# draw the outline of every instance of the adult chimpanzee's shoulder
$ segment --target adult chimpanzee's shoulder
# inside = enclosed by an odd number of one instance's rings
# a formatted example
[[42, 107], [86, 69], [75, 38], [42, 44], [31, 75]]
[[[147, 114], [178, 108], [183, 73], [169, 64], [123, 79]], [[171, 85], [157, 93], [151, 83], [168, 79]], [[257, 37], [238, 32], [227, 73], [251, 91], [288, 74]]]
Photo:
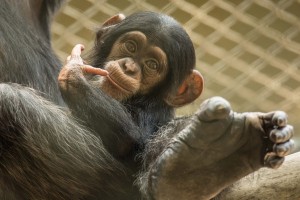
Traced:
[[[50, 0], [52, 1], [46, 0], [42, 0], [42, 3], [38, 3], [39, 1], [30, 0], [36, 5], [35, 8], [39, 9], [37, 10], [33, 10], [33, 12], [38, 13], [37, 18], [39, 21], [40, 19], [40, 23], [39, 23], [42, 28], [43, 31], [45, 31], [45, 33], [48, 39], [50, 39], [50, 23], [53, 17], [52, 16], [58, 11], [61, 6], [65, 1], [66, 0]], [[37, 5], [37, 4], [41, 4], [42, 5]]]
[[62, 103], [57, 84], [57, 77], [61, 64], [51, 48], [50, 39], [50, 21], [56, 9], [58, 9], [62, 2], [62, 0], [48, 1], [30, 0], [22, 1], [11, 0], [13, 1], [2, 0], [0, 10], [0, 33], [1, 37], [0, 46], [0, 82], [12, 82], [24, 85], [29, 86], [42, 92], [52, 100], [58, 103]]

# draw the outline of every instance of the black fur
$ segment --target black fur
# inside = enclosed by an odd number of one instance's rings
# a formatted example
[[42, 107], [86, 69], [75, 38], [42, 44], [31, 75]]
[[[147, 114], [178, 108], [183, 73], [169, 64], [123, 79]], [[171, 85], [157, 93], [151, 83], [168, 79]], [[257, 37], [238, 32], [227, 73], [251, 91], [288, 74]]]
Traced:
[[[34, 90], [13, 84], [0, 84], [0, 141], [2, 141], [2, 153], [0, 159], [0, 199], [6, 200], [15, 199], [57, 199], [61, 200], [70, 199], [108, 199], [113, 198], [114, 194], [122, 193], [121, 185], [119, 180], [126, 180], [126, 175], [122, 165], [112, 158], [102, 145], [101, 140], [92, 134], [63, 111], [52, 103], [40, 97]], [[13, 197], [6, 197], [11, 194]]]
[[61, 64], [54, 54], [50, 44], [49, 35], [49, 23], [54, 11], [58, 8], [62, 1], [55, 0], [53, 1], [43, 1], [42, 8], [39, 16], [37, 17], [38, 21], [33, 21], [29, 16], [32, 11], [29, 5], [33, 0], [16, 1], [6, 0], [1, 0], [0, 13], [0, 82], [10, 82], [19, 83], [31, 87], [40, 91], [48, 98], [57, 103], [62, 104], [63, 102], [57, 84], [57, 78], [61, 65]]

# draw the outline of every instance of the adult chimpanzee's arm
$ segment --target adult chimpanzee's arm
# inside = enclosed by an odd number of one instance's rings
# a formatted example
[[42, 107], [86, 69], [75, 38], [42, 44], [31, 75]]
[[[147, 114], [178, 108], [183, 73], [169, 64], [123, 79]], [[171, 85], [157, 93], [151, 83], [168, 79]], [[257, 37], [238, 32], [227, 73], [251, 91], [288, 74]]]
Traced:
[[[51, 47], [49, 38], [47, 38], [49, 34], [49, 30], [42, 27], [44, 26], [48, 28], [49, 24], [45, 22], [52, 20], [53, 11], [58, 8], [61, 1], [59, 0], [50, 1], [44, 0], [26, 0], [22, 1], [16, 0], [0, 0], [0, 73], [0, 82], [13, 82], [28, 86], [41, 91], [43, 95], [55, 102], [63, 105], [63, 102], [57, 84], [57, 77], [61, 64], [55, 55]], [[44, 5], [43, 9], [41, 10], [42, 5]]]
[[[19, 7], [17, 11], [21, 13], [15, 13], [17, 14], [21, 14], [25, 23], [38, 32], [38, 36], [40, 37], [44, 37], [44, 42], [50, 42], [50, 25], [53, 18], [53, 16], [60, 7], [65, 0], [27, 0], [20, 1], [16, 0], [9, 0], [9, 4], [14, 7]], [[2, 0], [1, 3], [6, 3], [7, 0]]]
[[66, 66], [64, 66], [59, 76], [59, 83], [63, 98], [71, 110], [72, 114], [79, 119], [97, 135], [101, 137], [104, 145], [110, 153], [116, 156], [124, 156], [129, 153], [138, 141], [140, 136], [139, 129], [132, 120], [131, 115], [126, 110], [123, 105], [103, 92], [97, 87], [93, 85], [92, 81], [86, 77], [90, 75], [84, 73], [83, 67], [87, 68], [88, 66], [84, 66], [80, 57], [73, 57]]
[[[0, 145], [1, 149], [0, 160], [0, 182], [1, 186], [0, 195], [0, 199], [6, 199], [11, 195], [15, 198], [8, 199], [54, 199], [58, 200], [73, 199], [94, 199], [95, 195], [104, 199], [113, 199], [106, 196], [118, 194], [113, 190], [123, 186], [118, 184], [127, 179], [121, 176], [126, 176], [121, 165], [113, 159], [103, 146], [99, 139], [74, 120], [58, 107], [40, 97], [31, 89], [22, 87], [18, 85], [0, 84]], [[107, 194], [108, 190], [112, 194]]]
[[245, 113], [239, 114], [232, 111], [228, 102], [220, 97], [215, 97], [204, 102], [201, 106], [199, 111], [190, 119], [184, 119], [179, 126], [177, 121], [166, 129], [165, 127], [153, 142], [148, 143], [150, 151], [146, 152], [146, 164], [148, 167], [145, 173], [140, 179], [142, 188], [146, 194], [154, 199], [210, 199], [223, 189], [244, 176], [264, 166], [275, 168], [279, 167], [282, 163], [285, 156], [291, 152], [293, 145], [291, 138], [293, 134], [293, 127], [287, 124], [287, 117], [285, 113], [280, 111], [268, 113]]

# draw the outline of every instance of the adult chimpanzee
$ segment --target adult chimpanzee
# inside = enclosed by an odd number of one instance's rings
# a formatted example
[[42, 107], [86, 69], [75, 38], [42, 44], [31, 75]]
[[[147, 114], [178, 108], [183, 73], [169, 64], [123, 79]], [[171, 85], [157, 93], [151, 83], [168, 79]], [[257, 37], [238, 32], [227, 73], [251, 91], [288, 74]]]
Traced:
[[[84, 66], [75, 48], [68, 63], [62, 70], [59, 77], [59, 84], [65, 101], [69, 108], [61, 109], [45, 99], [35, 90], [15, 84], [0, 83], [0, 139], [1, 143], [0, 172], [0, 199], [137, 199], [141, 197], [134, 183], [136, 173], [141, 172], [139, 181], [146, 198], [159, 199], [206, 199], [212, 197], [229, 184], [241, 177], [263, 166], [278, 167], [282, 162], [285, 155], [289, 153], [292, 146], [292, 127], [286, 124], [286, 116], [283, 112], [265, 113], [233, 113], [228, 103], [224, 99], [216, 97], [204, 102], [197, 113], [190, 118], [172, 120], [175, 107], [191, 101], [201, 92], [201, 76], [192, 70], [195, 64], [194, 50], [191, 41], [176, 21], [164, 15], [146, 12], [133, 15], [123, 20], [118, 16], [107, 21], [97, 34], [96, 45], [89, 61], [91, 65], [105, 70]], [[2, 0], [0, 11], [0, 32], [3, 36], [0, 41], [1, 81], [22, 83], [43, 92], [43, 96], [50, 97], [57, 102], [62, 102], [53, 78], [58, 76], [57, 60], [51, 52], [47, 22], [60, 1], [25, 0], [21, 2]], [[143, 154], [145, 159], [145, 169], [142, 173], [140, 161], [135, 160], [137, 152]]]

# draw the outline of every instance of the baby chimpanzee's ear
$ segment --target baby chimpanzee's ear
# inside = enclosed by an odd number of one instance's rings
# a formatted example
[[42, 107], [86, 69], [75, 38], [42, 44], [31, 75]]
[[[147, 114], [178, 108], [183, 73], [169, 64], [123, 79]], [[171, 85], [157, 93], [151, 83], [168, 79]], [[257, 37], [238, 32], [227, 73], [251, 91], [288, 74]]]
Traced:
[[113, 27], [119, 23], [126, 18], [125, 15], [121, 14], [116, 14], [118, 15], [115, 15], [111, 17], [104, 22], [100, 28], [100, 29], [97, 30], [96, 39], [98, 41], [100, 41], [100, 39], [104, 33], [106, 33]]
[[121, 14], [116, 14], [118, 15], [113, 16], [108, 19], [103, 23], [102, 27], [107, 27], [115, 25], [119, 23], [126, 18], [125, 15]]
[[196, 70], [193, 70], [191, 74], [187, 77], [183, 83], [179, 88], [176, 94], [172, 94], [168, 96], [165, 100], [167, 104], [173, 107], [179, 107], [188, 104], [192, 102], [197, 98], [199, 97], [202, 92], [204, 83], [204, 80], [200, 72]]

